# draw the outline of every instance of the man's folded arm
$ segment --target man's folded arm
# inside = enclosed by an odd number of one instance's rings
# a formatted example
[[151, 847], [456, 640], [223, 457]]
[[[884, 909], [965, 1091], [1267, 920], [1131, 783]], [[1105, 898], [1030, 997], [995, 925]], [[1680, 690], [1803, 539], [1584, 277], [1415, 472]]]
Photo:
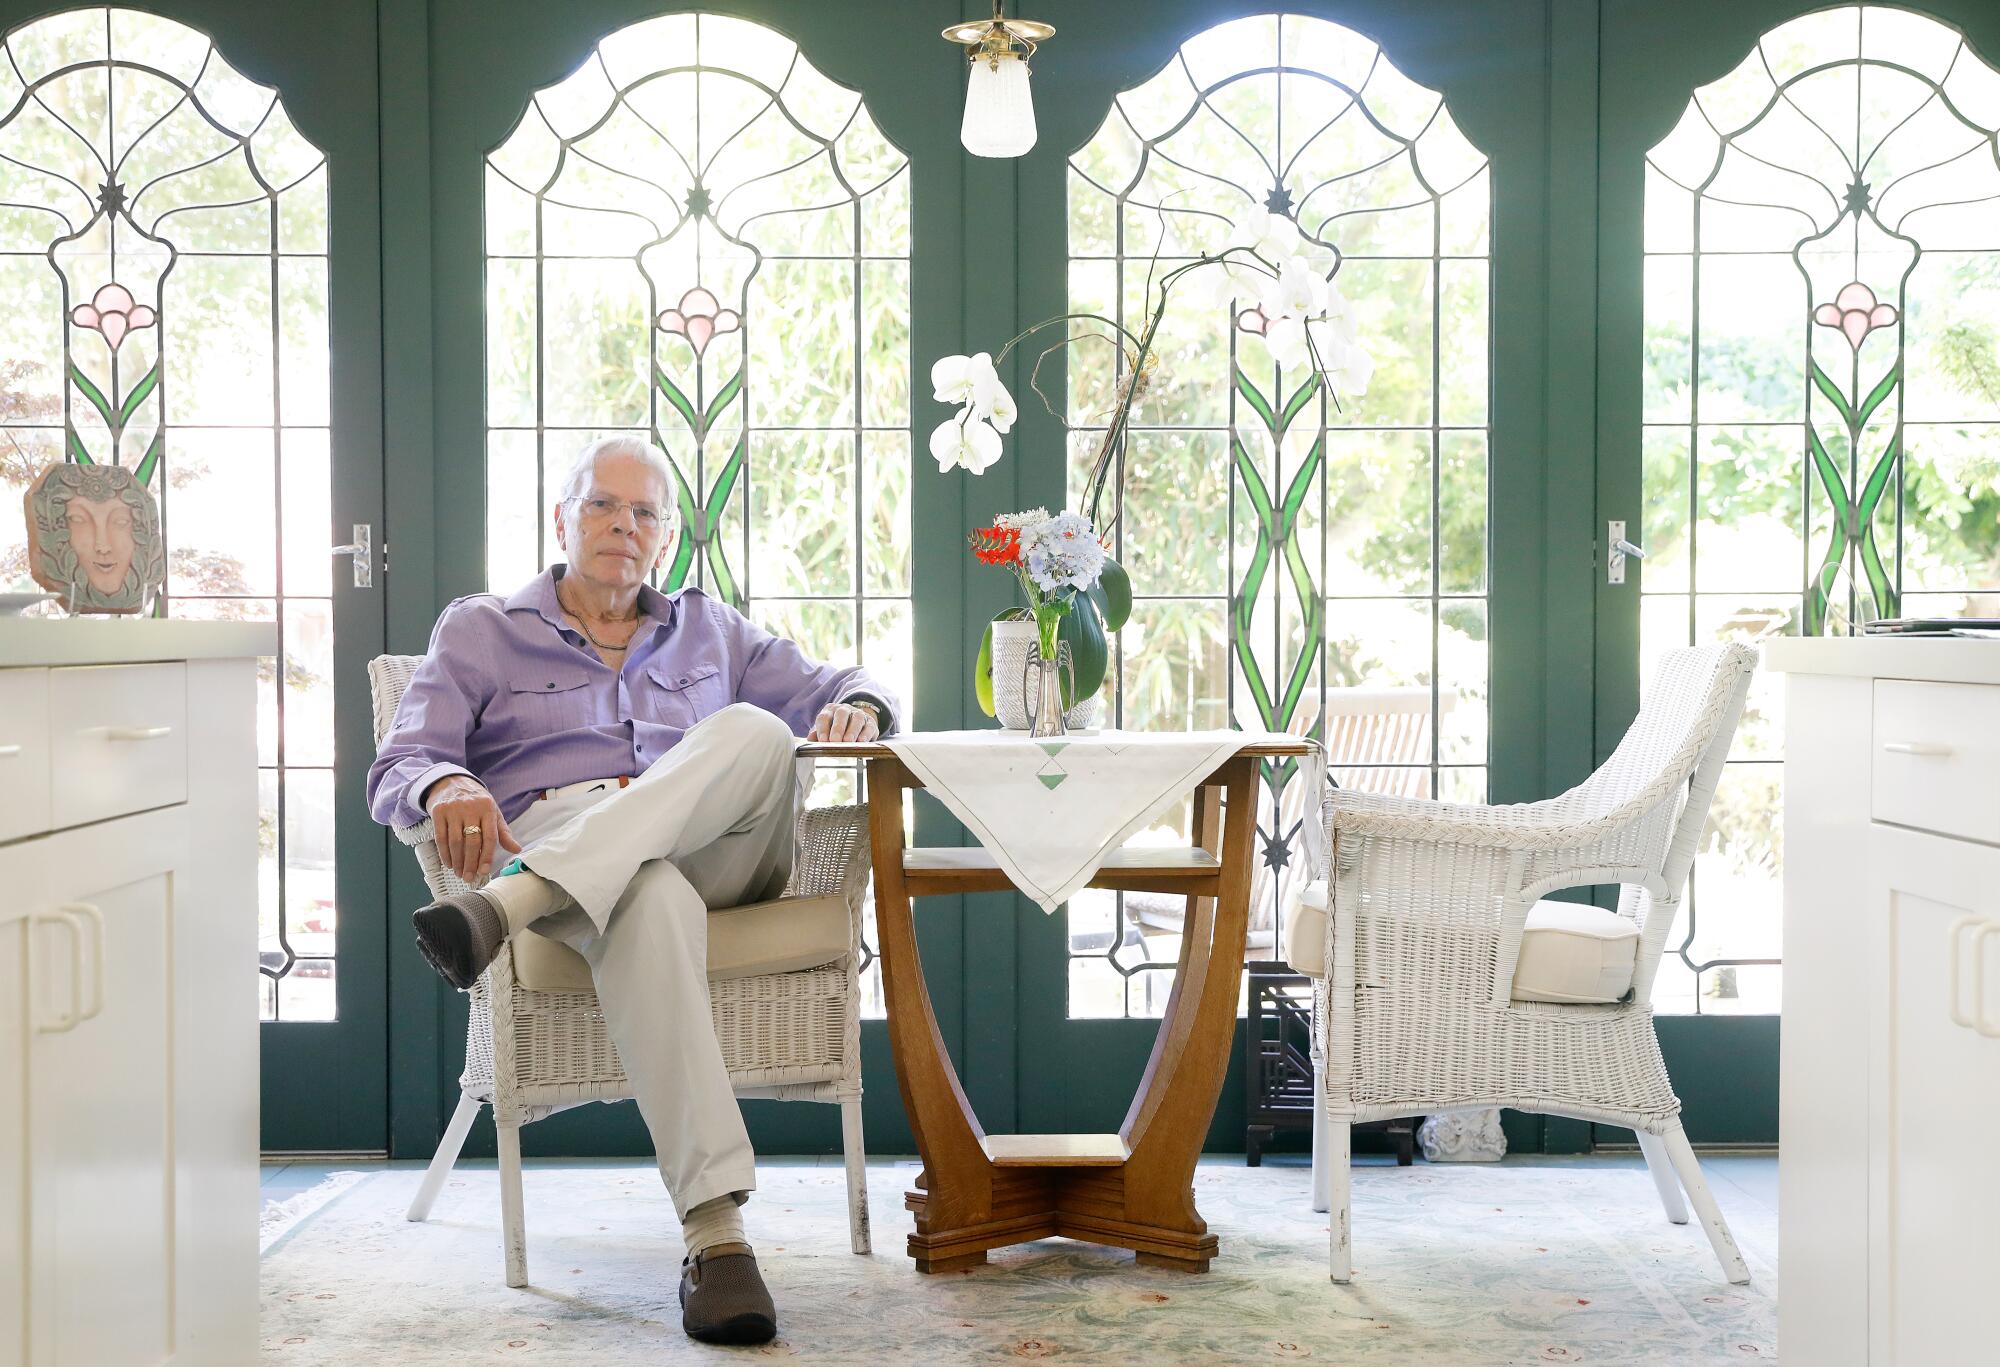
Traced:
[[881, 732], [888, 735], [901, 727], [900, 701], [888, 686], [861, 668], [814, 664], [793, 641], [771, 634], [724, 605], [710, 603], [719, 624], [731, 639], [733, 654], [745, 663], [737, 686], [737, 698], [779, 715], [797, 735], [806, 735], [821, 709], [830, 704], [861, 699], [875, 704], [881, 715]]
[[439, 619], [427, 653], [413, 675], [367, 777], [371, 816], [384, 826], [407, 827], [427, 818], [424, 797], [435, 784], [455, 774], [476, 778], [466, 766], [467, 743], [485, 700], [476, 629], [462, 603], [453, 603]]

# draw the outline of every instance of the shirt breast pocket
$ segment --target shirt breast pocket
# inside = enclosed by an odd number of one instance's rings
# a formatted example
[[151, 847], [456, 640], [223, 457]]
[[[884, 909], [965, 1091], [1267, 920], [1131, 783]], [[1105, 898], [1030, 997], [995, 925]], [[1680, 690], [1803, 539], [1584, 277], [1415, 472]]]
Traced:
[[646, 671], [652, 686], [640, 707], [655, 722], [686, 729], [729, 704], [725, 683], [718, 666], [708, 664], [688, 667], [654, 666]]
[[594, 722], [592, 693], [588, 674], [544, 667], [509, 683], [512, 706], [530, 735], [541, 735], [589, 726]]

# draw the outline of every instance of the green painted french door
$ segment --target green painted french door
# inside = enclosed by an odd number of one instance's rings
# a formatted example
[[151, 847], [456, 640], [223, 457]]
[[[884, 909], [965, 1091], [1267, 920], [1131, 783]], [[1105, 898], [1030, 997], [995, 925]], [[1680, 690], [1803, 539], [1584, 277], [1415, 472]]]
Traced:
[[[7, 167], [0, 284], [7, 324], [0, 352], [0, 486], [16, 496], [34, 467], [51, 460], [127, 465], [158, 499], [168, 558], [162, 616], [273, 622], [280, 651], [261, 671], [257, 716], [260, 804], [259, 906], [198, 908], [198, 915], [257, 919], [258, 957], [237, 965], [244, 1009], [261, 1012], [264, 1145], [274, 1150], [384, 1150], [387, 1135], [382, 834], [367, 821], [360, 793], [372, 749], [364, 665], [383, 643], [381, 394], [374, 5], [362, 0], [279, 8], [230, 0], [178, 0], [138, 7], [11, 5], [0, 23], [8, 55], [0, 113], [0, 165]], [[13, 527], [0, 532], [0, 565], [19, 566]]]
[[[2000, 18], [1988, 4], [1809, 6], [1770, 1], [1675, 6], [1603, 4], [1599, 191], [1597, 753], [1608, 754], [1636, 709], [1647, 663], [1676, 645], [1792, 634], [1848, 634], [1870, 617], [1974, 612], [2000, 588], [2000, 495], [1990, 473], [2000, 398], [1985, 380], [2000, 297], [2000, 174], [1991, 152], [2000, 109], [1968, 91], [1992, 86]], [[1763, 675], [1753, 687], [1654, 994], [1664, 1046], [1697, 1141], [1775, 1140], [1778, 1016], [1782, 993], [1782, 678]], [[1612, 584], [1603, 554], [1615, 520], [1647, 554]]]

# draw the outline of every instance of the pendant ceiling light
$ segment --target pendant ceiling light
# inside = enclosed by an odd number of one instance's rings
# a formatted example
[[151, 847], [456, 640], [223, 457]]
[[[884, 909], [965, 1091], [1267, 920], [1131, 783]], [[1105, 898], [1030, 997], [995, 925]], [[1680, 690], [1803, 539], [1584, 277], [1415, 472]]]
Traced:
[[945, 29], [942, 36], [969, 49], [970, 68], [960, 140], [968, 152], [980, 157], [1007, 158], [1023, 155], [1036, 144], [1037, 130], [1029, 83], [1028, 61], [1040, 43], [1054, 34], [1053, 26], [1033, 21], [1003, 19], [1001, 0], [995, 0], [992, 20], [954, 25]]

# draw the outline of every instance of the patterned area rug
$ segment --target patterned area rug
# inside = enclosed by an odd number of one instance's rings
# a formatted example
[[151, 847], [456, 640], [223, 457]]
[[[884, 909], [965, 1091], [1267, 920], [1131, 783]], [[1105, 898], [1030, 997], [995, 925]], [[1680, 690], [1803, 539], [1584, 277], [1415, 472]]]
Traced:
[[[1724, 1202], [1756, 1279], [1749, 1288], [1728, 1287], [1698, 1226], [1667, 1225], [1643, 1170], [1465, 1166], [1363, 1167], [1355, 1170], [1356, 1283], [1339, 1289], [1325, 1279], [1326, 1219], [1308, 1210], [1306, 1170], [1217, 1160], [1198, 1173], [1198, 1199], [1222, 1250], [1206, 1277], [1136, 1267], [1130, 1255], [1060, 1240], [995, 1253], [987, 1267], [935, 1278], [918, 1277], [901, 1251], [913, 1163], [882, 1163], [870, 1169], [876, 1252], [865, 1259], [848, 1253], [841, 1168], [771, 1164], [746, 1215], [782, 1317], [777, 1342], [735, 1352], [845, 1367], [951, 1363], [1252, 1364], [1300, 1360], [1376, 1364], [1644, 1363], [1683, 1366], [1775, 1358], [1775, 1223]], [[525, 1178], [531, 1288], [512, 1292], [502, 1284], [496, 1177], [490, 1168], [457, 1172], [425, 1225], [402, 1217], [422, 1172], [382, 1169], [312, 1202], [269, 1245], [263, 1263], [262, 1339], [266, 1358], [299, 1363], [421, 1365], [514, 1359], [616, 1365], [714, 1362], [721, 1353], [682, 1336], [675, 1289], [681, 1250], [671, 1205], [649, 1168], [533, 1166]]]

